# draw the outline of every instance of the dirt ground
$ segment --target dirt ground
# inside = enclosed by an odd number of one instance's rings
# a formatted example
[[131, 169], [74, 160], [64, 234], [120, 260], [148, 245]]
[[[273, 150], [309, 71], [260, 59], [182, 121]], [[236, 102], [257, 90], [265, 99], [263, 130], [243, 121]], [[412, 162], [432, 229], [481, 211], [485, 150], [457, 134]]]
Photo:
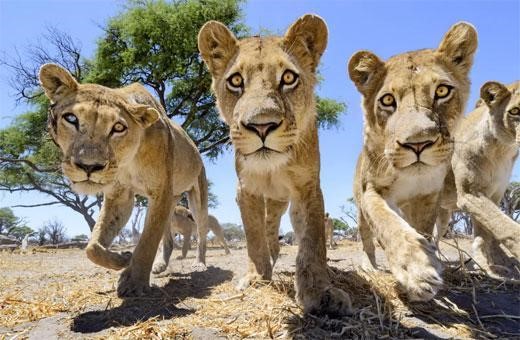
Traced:
[[[297, 246], [284, 246], [275, 269], [274, 279], [271, 283], [258, 285], [239, 293], [234, 287], [247, 268], [247, 253], [245, 248], [236, 246], [227, 257], [222, 249], [209, 248], [207, 260], [208, 268], [205, 272], [193, 272], [191, 266], [195, 250], [190, 251], [186, 260], [173, 259], [181, 251], [175, 250], [167, 272], [152, 279], [153, 291], [144, 297], [123, 300], [116, 297], [115, 289], [119, 273], [96, 266], [87, 259], [83, 250], [32, 250], [26, 254], [0, 252], [0, 339], [107, 338], [182, 338], [205, 339], [236, 338], [313, 338], [317, 339], [330, 338], [520, 338], [520, 285], [489, 278], [481, 273], [468, 271], [461, 264], [467, 260], [468, 240], [448, 240], [442, 244], [441, 250], [446, 259], [445, 287], [432, 302], [411, 304], [406, 301], [388, 272], [365, 273], [357, 269], [362, 244], [344, 241], [328, 253], [330, 272], [334, 284], [350, 293], [355, 310], [354, 316], [336, 319], [325, 316], [304, 315], [294, 301], [294, 266]], [[378, 248], [378, 262], [384, 264], [384, 254]]]

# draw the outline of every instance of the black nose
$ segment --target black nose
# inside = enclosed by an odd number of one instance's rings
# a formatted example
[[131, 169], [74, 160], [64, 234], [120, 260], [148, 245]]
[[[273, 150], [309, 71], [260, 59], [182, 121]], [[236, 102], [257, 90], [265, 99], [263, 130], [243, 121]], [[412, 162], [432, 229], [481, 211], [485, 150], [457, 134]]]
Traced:
[[91, 164], [87, 164], [79, 162], [75, 162], [75, 165], [83, 170], [89, 175], [94, 172], [96, 172], [104, 169], [106, 165], [97, 163]]
[[431, 146], [436, 142], [430, 140], [426, 141], [413, 143], [399, 143], [402, 147], [410, 149], [415, 153], [418, 155], [427, 148]]
[[277, 129], [281, 124], [281, 122], [277, 123], [273, 122], [267, 122], [269, 123], [255, 124], [256, 123], [242, 124], [245, 128], [254, 132], [264, 141], [268, 134]]

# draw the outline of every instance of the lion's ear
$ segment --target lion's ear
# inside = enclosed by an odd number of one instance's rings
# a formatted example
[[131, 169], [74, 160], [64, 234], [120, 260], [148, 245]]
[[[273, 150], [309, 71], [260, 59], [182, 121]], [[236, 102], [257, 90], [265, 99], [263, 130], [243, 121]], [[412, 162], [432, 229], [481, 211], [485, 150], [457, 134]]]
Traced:
[[505, 86], [498, 82], [492, 81], [487, 82], [481, 87], [480, 92], [481, 99], [484, 101], [489, 108], [493, 108], [503, 100], [509, 93], [508, 89]]
[[328, 30], [325, 21], [319, 16], [312, 14], [308, 14], [301, 17], [294, 22], [287, 31], [284, 37], [283, 44], [285, 49], [289, 54], [294, 55], [301, 64], [302, 67], [309, 67], [310, 70], [314, 72], [319, 64], [319, 61], [327, 45], [328, 35]]
[[52, 102], [56, 102], [60, 97], [69, 93], [77, 90], [79, 84], [69, 72], [60, 66], [55, 64], [44, 64], [40, 69], [39, 73], [39, 77], [40, 83], [43, 88], [46, 95]]
[[473, 25], [465, 22], [459, 22], [451, 27], [442, 40], [436, 52], [443, 59], [461, 73], [468, 73], [473, 63], [473, 57], [478, 45], [478, 40], [477, 33]]
[[156, 109], [146, 105], [135, 104], [128, 107], [128, 111], [134, 121], [141, 127], [146, 128], [150, 126], [156, 122], [159, 118], [159, 113]]
[[217, 21], [208, 21], [200, 30], [198, 36], [198, 47], [202, 58], [205, 62], [213, 76], [218, 77], [223, 74], [229, 62], [238, 50], [238, 43], [233, 33], [223, 24]]
[[376, 55], [369, 51], [357, 51], [350, 59], [348, 63], [348, 71], [350, 79], [352, 80], [359, 91], [366, 96], [374, 86], [374, 80], [385, 72], [385, 64]]

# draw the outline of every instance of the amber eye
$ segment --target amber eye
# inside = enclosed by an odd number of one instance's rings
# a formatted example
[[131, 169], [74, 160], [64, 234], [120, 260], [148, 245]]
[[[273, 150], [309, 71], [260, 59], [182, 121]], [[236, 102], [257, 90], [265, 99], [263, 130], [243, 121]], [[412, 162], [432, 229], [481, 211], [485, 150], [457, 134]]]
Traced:
[[436, 90], [435, 93], [436, 100], [437, 99], [439, 99], [447, 97], [451, 92], [451, 87], [446, 85], [439, 85]]
[[67, 113], [62, 116], [64, 120], [71, 124], [76, 126], [78, 123], [78, 119], [74, 114], [70, 113]]
[[389, 94], [386, 94], [380, 98], [380, 101], [383, 106], [395, 106], [395, 99], [393, 95]]
[[507, 112], [511, 115], [519, 115], [520, 113], [520, 108], [516, 107], [515, 107], [511, 109]]
[[114, 133], [120, 133], [124, 132], [127, 128], [124, 124], [118, 122], [113, 126], [112, 131]]
[[298, 78], [298, 75], [292, 71], [288, 70], [287, 70], [283, 73], [282, 78], [282, 85], [291, 85], [295, 83]]
[[242, 76], [238, 73], [236, 73], [232, 75], [227, 80], [229, 85], [234, 88], [241, 88], [243, 85], [243, 80]]

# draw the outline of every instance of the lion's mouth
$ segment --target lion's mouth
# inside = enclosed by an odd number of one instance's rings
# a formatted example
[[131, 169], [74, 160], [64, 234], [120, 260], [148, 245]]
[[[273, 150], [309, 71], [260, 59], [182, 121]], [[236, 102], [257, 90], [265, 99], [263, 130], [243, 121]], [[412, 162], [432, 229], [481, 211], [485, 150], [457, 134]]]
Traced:
[[283, 152], [273, 149], [272, 149], [266, 146], [262, 146], [262, 147], [252, 152], [243, 155], [246, 156], [254, 155], [259, 155], [266, 156], [272, 153], [276, 153], [280, 154]]

